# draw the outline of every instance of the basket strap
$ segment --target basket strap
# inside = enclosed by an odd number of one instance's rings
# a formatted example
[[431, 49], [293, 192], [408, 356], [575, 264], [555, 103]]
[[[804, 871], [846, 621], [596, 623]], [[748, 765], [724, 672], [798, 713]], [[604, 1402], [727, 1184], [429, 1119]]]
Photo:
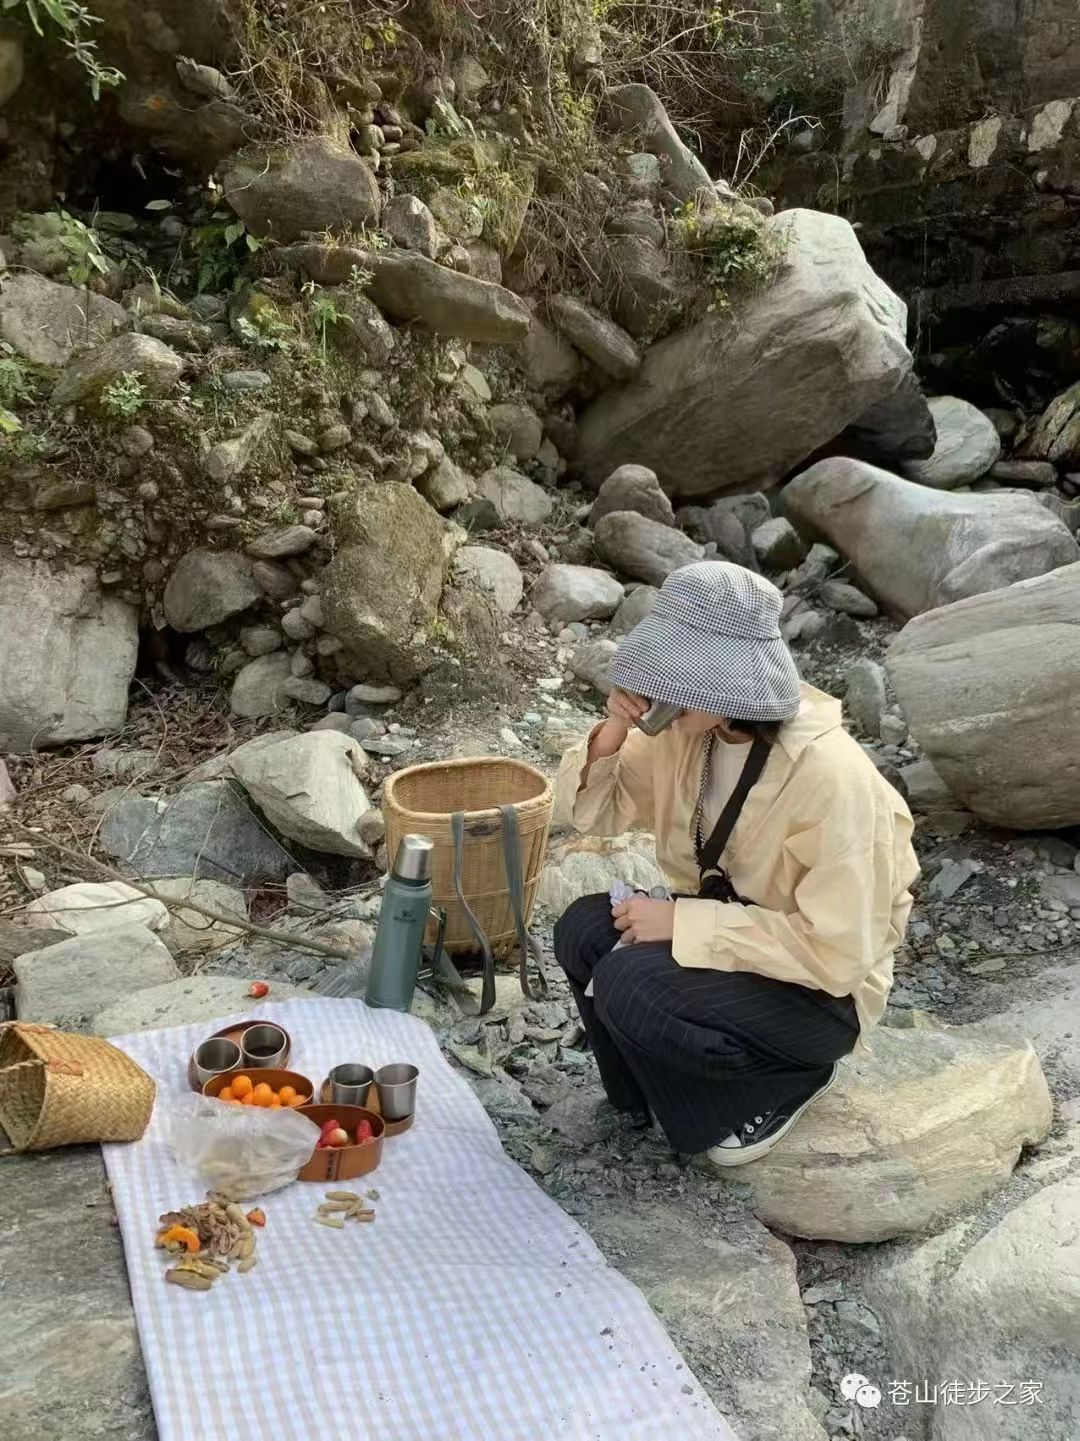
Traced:
[[[525, 920], [525, 901], [521, 859], [520, 831], [516, 809], [512, 804], [499, 807], [503, 823], [503, 841], [504, 861], [520, 951], [519, 979], [522, 992], [528, 999], [535, 1001], [543, 999], [547, 994], [548, 986], [541, 945], [535, 936], [528, 931]], [[528, 961], [531, 954], [536, 970], [535, 989], [529, 980]]]
[[436, 959], [437, 973], [453, 992], [465, 1013], [481, 1015], [491, 1010], [495, 1001], [495, 971], [493, 954], [488, 938], [466, 899], [463, 889], [463, 863], [465, 836], [464, 812], [458, 811], [451, 815], [451, 830], [454, 848], [453, 881], [457, 899], [483, 958], [482, 989], [479, 1003], [472, 995], [444, 947], [440, 948]]

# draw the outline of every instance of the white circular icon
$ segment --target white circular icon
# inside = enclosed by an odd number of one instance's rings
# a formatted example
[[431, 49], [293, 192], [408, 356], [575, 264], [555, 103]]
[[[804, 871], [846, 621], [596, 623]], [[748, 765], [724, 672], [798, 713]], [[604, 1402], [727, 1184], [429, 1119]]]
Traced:
[[857, 1394], [861, 1388], [870, 1387], [869, 1379], [858, 1373], [850, 1373], [842, 1378], [840, 1385], [841, 1394], [845, 1400], [852, 1401], [856, 1399]]
[[880, 1389], [869, 1383], [862, 1386], [856, 1391], [854, 1399], [859, 1406], [870, 1408], [875, 1408], [879, 1406], [882, 1398]]

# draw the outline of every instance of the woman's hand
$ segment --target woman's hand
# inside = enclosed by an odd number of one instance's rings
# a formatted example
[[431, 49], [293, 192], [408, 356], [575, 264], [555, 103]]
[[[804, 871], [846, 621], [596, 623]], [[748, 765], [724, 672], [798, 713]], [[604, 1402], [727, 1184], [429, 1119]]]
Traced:
[[650, 709], [650, 702], [641, 697], [614, 687], [607, 697], [606, 708], [610, 718], [628, 729], [634, 726], [637, 722]]
[[622, 933], [622, 939], [628, 944], [669, 942], [673, 939], [675, 915], [675, 902], [658, 900], [642, 896], [636, 896], [613, 907], [614, 926]]

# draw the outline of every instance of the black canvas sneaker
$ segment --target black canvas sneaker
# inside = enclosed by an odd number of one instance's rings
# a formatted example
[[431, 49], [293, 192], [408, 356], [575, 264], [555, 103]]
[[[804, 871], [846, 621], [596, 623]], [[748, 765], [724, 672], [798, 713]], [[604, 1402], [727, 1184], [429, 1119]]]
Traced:
[[731, 1167], [746, 1164], [762, 1157], [791, 1130], [808, 1107], [835, 1084], [839, 1068], [834, 1062], [830, 1076], [824, 1085], [793, 1110], [778, 1110], [755, 1116], [743, 1126], [737, 1135], [733, 1133], [706, 1152], [708, 1159], [718, 1166]]

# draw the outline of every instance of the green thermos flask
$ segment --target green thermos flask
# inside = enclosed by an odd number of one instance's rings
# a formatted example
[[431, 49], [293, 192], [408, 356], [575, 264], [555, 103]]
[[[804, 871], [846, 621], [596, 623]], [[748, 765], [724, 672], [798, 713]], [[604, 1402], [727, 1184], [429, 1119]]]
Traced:
[[432, 915], [440, 922], [433, 964], [437, 966], [445, 935], [446, 911], [432, 907], [431, 865], [434, 842], [427, 836], [411, 834], [402, 838], [383, 896], [365, 996], [368, 1006], [406, 1011], [410, 1008], [423, 959], [425, 930]]

